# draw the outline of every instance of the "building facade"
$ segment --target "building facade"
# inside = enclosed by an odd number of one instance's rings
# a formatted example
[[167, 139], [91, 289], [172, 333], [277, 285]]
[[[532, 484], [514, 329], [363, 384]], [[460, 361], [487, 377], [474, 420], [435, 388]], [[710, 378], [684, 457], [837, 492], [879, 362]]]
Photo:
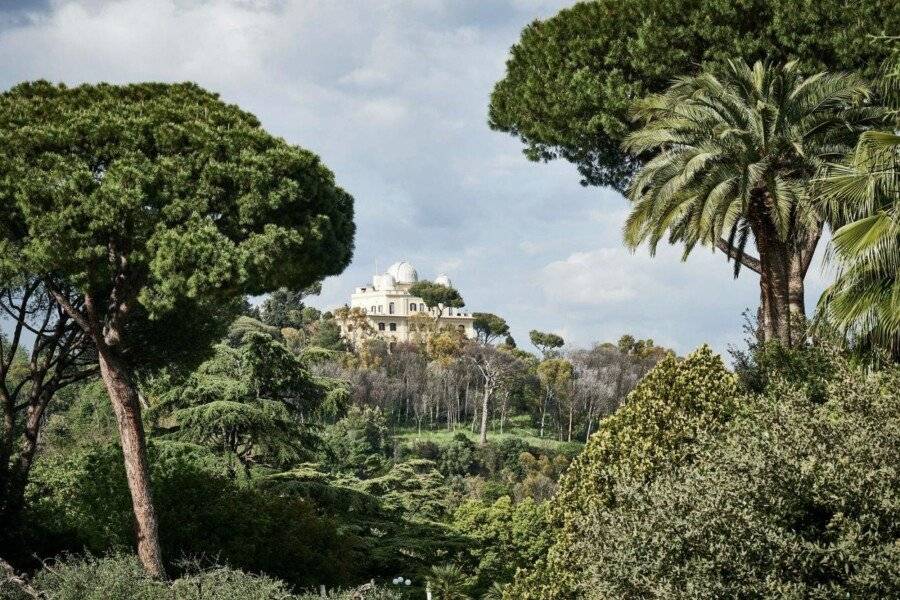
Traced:
[[[474, 318], [465, 310], [440, 306], [429, 310], [421, 298], [412, 296], [408, 291], [418, 280], [418, 272], [409, 262], [402, 261], [392, 264], [385, 274], [374, 275], [371, 285], [356, 288], [351, 297], [349, 308], [365, 315], [371, 333], [390, 342], [404, 342], [417, 340], [417, 323], [421, 324], [424, 315], [437, 320], [438, 328], [451, 328], [470, 338], [475, 338]], [[349, 319], [341, 323], [342, 336], [353, 342], [357, 341], [359, 332]], [[452, 283], [446, 275], [440, 274], [433, 282], [450, 287]]]

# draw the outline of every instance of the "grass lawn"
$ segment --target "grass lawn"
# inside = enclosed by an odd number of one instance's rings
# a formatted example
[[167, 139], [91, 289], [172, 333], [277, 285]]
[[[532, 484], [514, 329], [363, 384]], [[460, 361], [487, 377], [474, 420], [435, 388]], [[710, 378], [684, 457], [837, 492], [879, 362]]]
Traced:
[[[553, 436], [551, 432], [543, 438], [539, 437], [537, 430], [527, 424], [528, 418], [514, 417], [507, 424], [502, 435], [499, 431], [499, 427], [494, 430], [488, 429], [488, 441], [497, 441], [510, 438], [518, 438], [537, 448], [559, 451], [567, 449], [572, 450], [583, 446], [583, 442], [561, 442]], [[415, 428], [399, 428], [394, 430], [394, 437], [404, 442], [411, 443], [429, 441], [440, 445], [448, 443], [457, 433], [463, 433], [473, 441], [478, 442], [478, 432], [473, 433], [469, 427], [460, 427], [455, 430], [449, 430], [445, 428], [430, 430], [423, 428], [421, 433]]]

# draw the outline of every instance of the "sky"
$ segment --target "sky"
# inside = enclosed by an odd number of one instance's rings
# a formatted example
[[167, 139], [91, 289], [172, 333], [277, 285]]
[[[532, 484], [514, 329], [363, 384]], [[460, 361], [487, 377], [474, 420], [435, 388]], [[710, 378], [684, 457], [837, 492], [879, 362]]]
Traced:
[[[90, 0], [17, 2], [0, 0], [0, 88], [5, 90], [23, 80], [45, 79], [73, 84], [87, 82], [194, 81], [256, 115], [268, 131], [319, 154], [336, 175], [337, 182], [354, 196], [357, 228], [355, 259], [342, 275], [325, 280], [322, 294], [309, 302], [323, 309], [348, 303], [351, 291], [399, 259], [409, 260], [426, 280], [446, 272], [463, 296], [470, 311], [494, 312], [506, 318], [517, 341], [526, 348], [529, 329], [562, 334], [569, 348], [586, 347], [630, 333], [684, 353], [707, 341], [720, 353], [743, 341], [742, 312], [758, 305], [758, 281], [749, 271], [735, 281], [723, 255], [700, 249], [683, 263], [679, 248], [662, 247], [654, 258], [644, 250], [632, 253], [623, 247], [621, 230], [629, 206], [613, 189], [581, 187], [575, 167], [565, 162], [533, 163], [524, 158], [520, 141], [487, 127], [488, 94], [503, 75], [509, 49], [529, 22], [549, 17], [571, 3], [552, 0], [307, 0]], [[816, 260], [808, 278], [807, 296], [810, 310], [829, 279]]]

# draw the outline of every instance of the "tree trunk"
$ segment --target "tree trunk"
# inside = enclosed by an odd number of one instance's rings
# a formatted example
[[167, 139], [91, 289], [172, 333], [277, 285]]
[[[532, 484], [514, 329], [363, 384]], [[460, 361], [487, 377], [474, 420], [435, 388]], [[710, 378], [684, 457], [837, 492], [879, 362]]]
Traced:
[[25, 489], [36, 452], [38, 441], [38, 436], [44, 412], [50, 399], [42, 392], [40, 397], [32, 399], [26, 412], [24, 434], [19, 446], [19, 452], [16, 459], [8, 470], [8, 480], [5, 491], [6, 495], [5, 516], [8, 523], [15, 523], [18, 519], [24, 506]]
[[788, 308], [791, 331], [791, 344], [799, 343], [804, 326], [806, 316], [805, 309], [805, 295], [804, 280], [805, 272], [802, 253], [793, 252], [790, 258], [788, 280]]
[[479, 444], [483, 446], [487, 441], [487, 430], [488, 418], [489, 402], [491, 391], [490, 386], [486, 385], [484, 391], [482, 407], [480, 434]]
[[11, 468], [10, 461], [12, 454], [14, 435], [14, 425], [15, 419], [11, 400], [4, 398], [4, 412], [2, 424], [2, 430], [0, 430], [0, 514], [3, 518], [0, 521], [0, 525], [6, 527], [6, 520], [8, 505], [8, 496], [11, 486], [11, 479], [13, 475]]
[[781, 241], [776, 230], [764, 208], [758, 208], [750, 213], [749, 218], [759, 254], [760, 268], [760, 283], [763, 342], [777, 342], [786, 347], [791, 347], [790, 288], [790, 271], [791, 255], [789, 246]]
[[158, 532], [158, 525], [152, 498], [148, 458], [139, 402], [137, 391], [128, 370], [110, 347], [100, 347], [98, 353], [100, 372], [115, 412], [122, 448], [127, 480], [132, 500], [138, 556], [144, 568], [152, 577], [165, 578]]
[[548, 400], [549, 400], [549, 393], [545, 394], [541, 409], [540, 432], [539, 437], [542, 438], [544, 437], [545, 424], [545, 420]]

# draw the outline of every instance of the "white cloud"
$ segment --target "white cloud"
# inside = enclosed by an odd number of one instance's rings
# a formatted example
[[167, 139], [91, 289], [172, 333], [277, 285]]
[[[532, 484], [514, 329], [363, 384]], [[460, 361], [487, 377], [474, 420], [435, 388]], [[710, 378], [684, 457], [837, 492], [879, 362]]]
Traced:
[[344, 303], [353, 286], [369, 278], [376, 260], [382, 267], [404, 256], [429, 277], [446, 270], [472, 309], [498, 312], [512, 324], [514, 336], [524, 342], [530, 329], [560, 331], [575, 345], [616, 338], [625, 330], [685, 349], [709, 339], [719, 349], [740, 337], [740, 312], [758, 298], [752, 276], [735, 283], [721, 258], [700, 252], [685, 265], [674, 249], [662, 249], [658, 258], [630, 254], [620, 244], [627, 204], [616, 191], [580, 187], [578, 173], [568, 163], [535, 164], [524, 159], [517, 139], [487, 129], [487, 103], [493, 84], [503, 75], [504, 63], [522, 28], [536, 18], [549, 17], [572, 0], [373, 0], [365, 2], [278, 0], [57, 0], [6, 19], [0, 3], [0, 84], [4, 89], [22, 80], [45, 78], [69, 83], [193, 80], [257, 115], [268, 130], [320, 154], [340, 182], [356, 199], [356, 259], [343, 276], [329, 279], [318, 301], [323, 308]]
[[601, 306], [638, 297], [642, 291], [647, 292], [652, 283], [638, 273], [628, 259], [634, 259], [625, 250], [618, 248], [602, 248], [594, 251], [574, 253], [564, 260], [552, 262], [540, 270], [539, 284], [548, 300], [558, 303], [592, 306]]

